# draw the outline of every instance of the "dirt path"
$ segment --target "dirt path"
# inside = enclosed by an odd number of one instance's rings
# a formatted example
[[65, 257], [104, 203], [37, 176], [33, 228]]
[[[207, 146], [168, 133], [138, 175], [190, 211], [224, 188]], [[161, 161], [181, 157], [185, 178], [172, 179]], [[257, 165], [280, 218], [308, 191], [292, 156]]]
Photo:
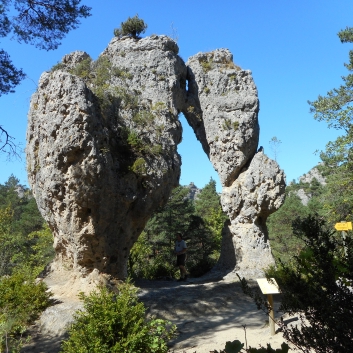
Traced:
[[[179, 353], [209, 353], [215, 349], [219, 350], [224, 349], [226, 341], [240, 340], [245, 343], [245, 336], [244, 325], [246, 325], [246, 333], [248, 345], [255, 347], [261, 345], [265, 346], [269, 342], [273, 348], [279, 348], [284, 340], [279, 332], [271, 338], [267, 322], [268, 318], [262, 311], [258, 311], [252, 300], [243, 294], [237, 277], [229, 278], [220, 280], [202, 279], [189, 280], [185, 282], [167, 281], [158, 281], [138, 280], [135, 284], [139, 289], [138, 296], [145, 304], [148, 309], [148, 314], [169, 320], [177, 326], [177, 336], [171, 343], [170, 352]], [[65, 325], [72, 317], [72, 313], [82, 305], [77, 299], [68, 297], [58, 300], [57, 304], [48, 309], [44, 319], [31, 329], [32, 340], [21, 352], [26, 353], [58, 353], [60, 349], [60, 343], [65, 336]]]
[[274, 348], [279, 348], [284, 340], [279, 332], [271, 337], [267, 322], [268, 318], [262, 311], [258, 311], [252, 300], [243, 294], [239, 281], [234, 278], [215, 282], [202, 283], [190, 280], [186, 282], [162, 281], [139, 281], [135, 283], [140, 289], [139, 297], [149, 309], [149, 314], [167, 319], [177, 325], [178, 336], [172, 343], [171, 351], [177, 353], [187, 352], [208, 353], [215, 349], [219, 350], [224, 348], [227, 341], [239, 340], [245, 343], [245, 336], [244, 325], [246, 325], [246, 333], [248, 345], [255, 347], [261, 344], [265, 347], [268, 342]]

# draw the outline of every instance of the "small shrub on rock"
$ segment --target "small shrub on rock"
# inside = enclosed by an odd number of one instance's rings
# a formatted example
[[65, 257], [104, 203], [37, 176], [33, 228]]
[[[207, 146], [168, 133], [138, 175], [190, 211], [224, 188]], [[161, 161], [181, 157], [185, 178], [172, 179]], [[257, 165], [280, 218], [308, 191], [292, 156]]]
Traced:
[[147, 25], [143, 20], [138, 17], [138, 15], [135, 15], [135, 16], [131, 18], [129, 17], [126, 21], [121, 23], [121, 27], [114, 30], [114, 34], [116, 37], [129, 36], [134, 38], [138, 38], [140, 34], [145, 32]]
[[84, 302], [84, 311], [78, 311], [75, 317], [75, 321], [72, 325], [69, 331], [69, 339], [64, 342], [62, 352], [67, 353], [124, 353], [128, 352], [141, 353], [165, 353], [168, 351], [167, 342], [174, 334], [175, 330], [175, 326], [164, 320], [152, 318], [147, 320], [145, 315], [146, 309], [143, 303], [139, 302], [136, 292], [138, 290], [128, 283], [120, 286], [118, 296], [104, 288], [92, 293], [88, 297], [81, 293], [81, 298]]

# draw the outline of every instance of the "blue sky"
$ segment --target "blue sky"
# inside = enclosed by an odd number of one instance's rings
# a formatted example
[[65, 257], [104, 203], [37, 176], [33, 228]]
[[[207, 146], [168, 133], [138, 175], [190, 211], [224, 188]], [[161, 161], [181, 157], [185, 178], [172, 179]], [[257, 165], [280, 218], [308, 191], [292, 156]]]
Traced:
[[[81, 2], [92, 7], [92, 17], [83, 20], [79, 28], [69, 33], [56, 51], [47, 52], [4, 38], [0, 44], [10, 55], [15, 65], [22, 68], [28, 76], [17, 88], [15, 93], [0, 97], [0, 124], [25, 148], [25, 135], [30, 97], [34, 92], [41, 73], [48, 70], [66, 54], [75, 50], [84, 50], [95, 59], [106, 47], [113, 35], [113, 30], [129, 17], [137, 13], [149, 25], [145, 35], [158, 34], [177, 35], [181, 57], [186, 61], [191, 55], [220, 48], [228, 48], [233, 54], [235, 63], [245, 69], [250, 69], [258, 89], [260, 104], [259, 122], [261, 131], [259, 145], [264, 146], [265, 153], [274, 158], [268, 142], [275, 136], [281, 141], [278, 162], [286, 174], [288, 182], [301, 176], [320, 161], [315, 151], [324, 149], [327, 142], [336, 138], [340, 132], [328, 129], [325, 123], [315, 121], [309, 111], [308, 100], [315, 100], [319, 94], [325, 95], [327, 91], [342, 84], [341, 76], [348, 74], [343, 64], [348, 61], [349, 44], [341, 44], [337, 36], [339, 30], [352, 25], [353, 2], [349, 0], [332, 1], [322, 0], [298, 1], [270, 0], [224, 0], [216, 1], [176, 0], [92, 1]], [[192, 181], [199, 187], [203, 187], [212, 177], [217, 181], [220, 192], [219, 178], [185, 120], [182, 116], [183, 140], [179, 147], [183, 162], [180, 184], [185, 185]], [[19, 178], [21, 183], [27, 184], [25, 157], [20, 161], [7, 161], [0, 155], [0, 183], [4, 183], [12, 173]]]

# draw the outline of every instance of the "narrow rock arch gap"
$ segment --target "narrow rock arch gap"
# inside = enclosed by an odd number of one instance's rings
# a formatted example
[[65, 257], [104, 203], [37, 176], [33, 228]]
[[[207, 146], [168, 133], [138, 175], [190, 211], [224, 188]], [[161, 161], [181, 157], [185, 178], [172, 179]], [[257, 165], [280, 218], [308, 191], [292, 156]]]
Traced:
[[200, 143], [196, 138], [194, 133], [191, 127], [188, 123], [184, 115], [180, 112], [179, 116], [179, 120], [181, 123], [183, 131], [182, 136], [182, 142], [179, 144], [177, 149], [182, 158], [180, 185], [187, 185], [191, 182], [194, 182], [197, 187], [201, 189], [209, 182], [211, 178], [216, 181], [216, 188], [218, 193], [221, 193], [222, 189], [219, 177], [204, 151]]

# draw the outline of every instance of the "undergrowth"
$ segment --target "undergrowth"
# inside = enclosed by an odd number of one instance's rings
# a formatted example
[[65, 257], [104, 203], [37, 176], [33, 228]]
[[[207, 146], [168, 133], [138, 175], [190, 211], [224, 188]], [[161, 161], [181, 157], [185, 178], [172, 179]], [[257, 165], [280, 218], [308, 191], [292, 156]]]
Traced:
[[137, 289], [127, 282], [119, 287], [119, 293], [116, 294], [103, 287], [87, 296], [82, 293], [80, 297], [84, 305], [84, 310], [76, 313], [74, 322], [69, 330], [69, 338], [63, 342], [61, 353], [124, 353], [128, 352], [141, 353], [166, 353], [168, 350], [167, 343], [175, 334], [176, 327], [169, 322], [161, 319], [154, 318], [146, 319], [146, 309], [143, 303], [138, 300], [137, 293]]

